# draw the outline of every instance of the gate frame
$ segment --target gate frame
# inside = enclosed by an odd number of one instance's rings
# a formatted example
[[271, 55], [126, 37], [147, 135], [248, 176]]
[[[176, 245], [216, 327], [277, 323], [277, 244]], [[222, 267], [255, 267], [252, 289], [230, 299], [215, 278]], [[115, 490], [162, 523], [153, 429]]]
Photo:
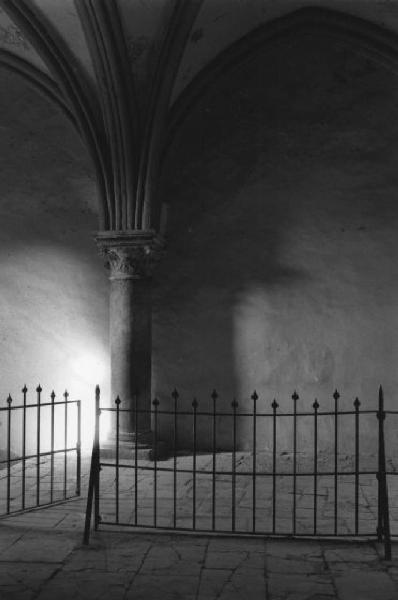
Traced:
[[[375, 475], [378, 483], [378, 504], [377, 527], [375, 533], [376, 541], [384, 543], [384, 560], [391, 560], [392, 555], [387, 475], [398, 474], [393, 471], [387, 471], [386, 464], [384, 425], [387, 414], [398, 414], [398, 411], [385, 411], [384, 406], [384, 396], [382, 386], [379, 387], [377, 410], [360, 410], [360, 402], [357, 397], [354, 402], [354, 411], [341, 411], [338, 407], [339, 394], [337, 390], [333, 393], [334, 403], [334, 411], [319, 411], [319, 404], [316, 399], [313, 405], [314, 412], [297, 412], [297, 401], [299, 397], [296, 390], [292, 396], [294, 404], [292, 413], [276, 413], [278, 405], [275, 399], [272, 403], [272, 413], [258, 413], [257, 408], [258, 395], [255, 390], [251, 397], [255, 406], [252, 413], [237, 413], [238, 405], [235, 399], [231, 404], [233, 413], [218, 413], [216, 409], [217, 391], [212, 392], [213, 410], [210, 412], [197, 412], [198, 403], [195, 397], [192, 403], [193, 413], [177, 410], [178, 393], [175, 389], [171, 395], [174, 401], [174, 411], [159, 410], [159, 400], [155, 398], [153, 402], [153, 420], [154, 424], [152, 454], [154, 479], [154, 526], [137, 524], [137, 436], [135, 440], [135, 465], [120, 464], [119, 453], [119, 423], [121, 411], [135, 412], [135, 423], [139, 412], [148, 412], [137, 409], [137, 401], [133, 409], [122, 409], [119, 396], [115, 401], [115, 408], [100, 408], [100, 389], [97, 384], [95, 392], [95, 432], [92, 452], [83, 542], [84, 546], [89, 544], [92, 512], [94, 508], [94, 531], [98, 530], [100, 524], [107, 525], [125, 525], [148, 530], [155, 529], [213, 534], [253, 535], [267, 537], [275, 537], [298, 538], [309, 537], [317, 539], [350, 537], [354, 538], [363, 537], [370, 538], [370, 534], [359, 534], [358, 523], [358, 492], [360, 475]], [[301, 534], [296, 532], [296, 481], [302, 474], [297, 473], [297, 416], [314, 416], [314, 471], [304, 473], [314, 477], [314, 534]], [[255, 532], [255, 503], [256, 467], [256, 420], [258, 416], [267, 416], [273, 419], [273, 469], [269, 474], [273, 480], [273, 525], [272, 532]], [[237, 417], [243, 415], [253, 418], [253, 472], [248, 474], [253, 476], [253, 531], [240, 531], [235, 530], [236, 436]], [[218, 474], [215, 467], [216, 445], [216, 416], [233, 417], [232, 471], [227, 473], [231, 475], [232, 493], [232, 526], [230, 531], [223, 531], [215, 529], [215, 476]], [[157, 526], [156, 520], [158, 417], [159, 413], [174, 416], [174, 467], [161, 470], [174, 473], [174, 527]], [[196, 446], [197, 420], [198, 414], [212, 418], [213, 470], [205, 473], [213, 476], [212, 530], [204, 530], [195, 528], [195, 519], [196, 473], [201, 472], [196, 469], [197, 450]], [[177, 434], [177, 415], [191, 414], [193, 421], [192, 433], [193, 443], [193, 466], [191, 470], [193, 477], [193, 527], [189, 528], [176, 527], [176, 473], [181, 471], [176, 467]], [[359, 418], [360, 414], [374, 414], [378, 421], [378, 469], [371, 471], [359, 471]], [[355, 475], [355, 534], [338, 534], [337, 529], [337, 479], [339, 475]], [[275, 528], [275, 480], [278, 475], [293, 475], [293, 533], [276, 533]], [[334, 534], [321, 534], [316, 532], [317, 506], [317, 476], [334, 475]], [[338, 470], [337, 440], [338, 436], [338, 416], [351, 414], [355, 416], [355, 471], [343, 472]], [[282, 416], [293, 417], [293, 473], [277, 473], [276, 468], [276, 418]], [[334, 471], [326, 473], [318, 470], [317, 463], [318, 418], [321, 414], [334, 416]], [[135, 523], [119, 523], [119, 471], [121, 467], [135, 469]], [[100, 473], [102, 466], [115, 468], [116, 504], [116, 521], [103, 521], [99, 513], [100, 493]], [[99, 420], [102, 411], [116, 413], [115, 463], [101, 462], [100, 455]]]
[[[64, 400], [55, 401], [56, 395], [53, 390], [50, 395], [50, 402], [42, 402], [42, 388], [40, 384], [36, 387], [36, 403], [27, 403], [27, 395], [28, 389], [26, 385], [22, 388], [23, 403], [19, 405], [13, 405], [13, 400], [10, 394], [7, 398], [7, 406], [0, 407], [0, 414], [5, 412], [7, 421], [6, 427], [7, 437], [6, 451], [7, 459], [0, 461], [0, 464], [6, 464], [7, 473], [6, 512], [0, 514], [0, 518], [60, 503], [81, 495], [81, 400], [69, 400], [69, 394], [66, 389], [62, 396]], [[12, 414], [16, 411], [22, 411], [22, 454], [11, 458], [11, 432]], [[21, 507], [15, 510], [11, 510], [11, 470], [12, 464], [22, 462], [21, 495]], [[35, 459], [36, 465], [36, 491], [35, 504], [26, 506], [26, 460]], [[36, 451], [32, 454], [26, 455], [27, 409], [36, 408]], [[44, 457], [50, 457], [50, 495], [49, 502], [41, 502], [40, 489], [40, 479], [41, 471], [40, 460]], [[63, 471], [63, 499], [54, 500], [54, 459], [56, 454], [64, 454]], [[64, 447], [55, 451], [55, 406], [64, 406]], [[41, 450], [42, 441], [41, 428], [42, 422], [41, 409], [46, 406], [50, 406], [50, 450], [45, 452]], [[67, 489], [68, 454], [76, 451], [76, 484], [74, 496], [68, 496]], [[77, 409], [76, 420], [77, 434], [76, 445], [69, 448], [67, 444], [68, 432], [68, 417], [69, 407], [75, 404]]]

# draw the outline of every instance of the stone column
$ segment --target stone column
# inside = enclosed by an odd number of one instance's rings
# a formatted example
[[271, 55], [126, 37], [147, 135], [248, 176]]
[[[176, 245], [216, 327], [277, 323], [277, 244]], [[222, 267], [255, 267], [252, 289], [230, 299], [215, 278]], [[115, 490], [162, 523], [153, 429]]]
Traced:
[[[159, 256], [162, 245], [153, 232], [135, 231], [131, 232], [100, 232], [95, 239], [110, 271], [110, 343], [111, 365], [111, 385], [112, 403], [118, 395], [122, 401], [122, 408], [129, 407], [134, 408], [136, 396], [139, 410], [145, 409], [149, 411], [151, 407], [152, 312], [151, 299], [151, 282], [152, 270]], [[120, 415], [120, 441], [125, 445], [133, 445], [137, 433], [139, 443], [144, 445], [150, 442], [151, 425], [149, 412], [145, 414], [139, 414], [136, 424], [133, 412], [122, 413]], [[112, 430], [111, 439], [116, 434]]]

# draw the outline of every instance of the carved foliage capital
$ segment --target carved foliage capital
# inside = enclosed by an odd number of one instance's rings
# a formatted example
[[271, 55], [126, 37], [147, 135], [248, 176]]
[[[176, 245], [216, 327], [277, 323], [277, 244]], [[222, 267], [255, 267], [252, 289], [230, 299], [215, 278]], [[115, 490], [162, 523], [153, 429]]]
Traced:
[[110, 269], [110, 279], [138, 279], [151, 277], [155, 266], [162, 254], [162, 246], [154, 239], [135, 239], [127, 240], [107, 239], [97, 239], [99, 250], [105, 261], [105, 265]]

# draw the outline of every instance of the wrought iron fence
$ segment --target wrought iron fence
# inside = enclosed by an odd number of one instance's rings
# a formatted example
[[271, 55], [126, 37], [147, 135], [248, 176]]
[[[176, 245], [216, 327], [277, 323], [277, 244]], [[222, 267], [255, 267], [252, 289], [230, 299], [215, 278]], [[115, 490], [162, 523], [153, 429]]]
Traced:
[[[25, 385], [22, 391], [22, 404], [15, 405], [10, 394], [6, 401], [6, 406], [0, 406], [0, 413], [3, 448], [0, 458], [0, 501], [4, 503], [0, 516], [3, 516], [69, 499], [80, 495], [81, 481], [81, 400], [69, 400], [69, 393], [65, 391], [61, 400], [56, 400], [55, 391], [51, 392], [49, 401], [43, 401], [43, 391], [40, 385], [35, 389], [36, 401], [28, 402], [28, 389]], [[73, 467], [75, 476], [68, 477]], [[72, 434], [74, 439], [71, 445]]]
[[[299, 395], [293, 392], [293, 411], [281, 412], [275, 399], [270, 410], [259, 410], [259, 396], [254, 392], [251, 397], [253, 409], [249, 411], [240, 410], [238, 402], [232, 401], [230, 412], [219, 411], [217, 406], [219, 397], [216, 391], [211, 394], [210, 409], [201, 411], [197, 400], [193, 399], [191, 410], [179, 408], [179, 393], [174, 389], [171, 408], [163, 409], [156, 398], [152, 404], [153, 443], [150, 457], [141, 457], [137, 435], [129, 453], [121, 452], [120, 417], [123, 412], [134, 412], [134, 423], [139, 423], [140, 414], [149, 412], [136, 407], [125, 409], [118, 397], [113, 407], [100, 407], [100, 389], [96, 388], [96, 422], [89, 482], [84, 541], [89, 542], [92, 510], [94, 506], [94, 527], [113, 525], [203, 532], [302, 537], [368, 537], [384, 543], [385, 559], [391, 559], [391, 534], [387, 477], [397, 474], [393, 466], [387, 469], [385, 442], [385, 419], [398, 415], [398, 411], [385, 410], [383, 392], [380, 386], [377, 409], [362, 409], [357, 397], [351, 409], [340, 410], [338, 392], [333, 393], [333, 410], [322, 410], [316, 399], [310, 410], [297, 411]], [[372, 420], [376, 443], [374, 465], [360, 466], [360, 425], [365, 418]], [[100, 415], [111, 412], [114, 418], [113, 458], [102, 457], [100, 442]], [[353, 427], [353, 454], [342, 461], [340, 431], [349, 418]], [[159, 417], [169, 419], [172, 437], [167, 458], [160, 455]], [[290, 423], [292, 453], [277, 452], [278, 428], [281, 421]], [[220, 452], [217, 423], [231, 421], [231, 445], [228, 452]], [[238, 439], [238, 424], [241, 419], [251, 423], [250, 450], [240, 451]], [[199, 450], [198, 442], [198, 419], [206, 419], [211, 442], [208, 451]], [[307, 419], [305, 433], [307, 444], [304, 463], [298, 447], [298, 425], [300, 419]], [[182, 452], [179, 443], [179, 433], [189, 425], [191, 432], [191, 446], [188, 452]], [[327, 453], [320, 453], [320, 425], [323, 418], [329, 418], [329, 428], [322, 432], [322, 441], [329, 444]], [[290, 460], [281, 467], [280, 457], [286, 455]], [[263, 437], [264, 423], [268, 423], [265, 445]], [[366, 503], [362, 501], [362, 485], [366, 491]], [[262, 452], [266, 444], [268, 453]]]

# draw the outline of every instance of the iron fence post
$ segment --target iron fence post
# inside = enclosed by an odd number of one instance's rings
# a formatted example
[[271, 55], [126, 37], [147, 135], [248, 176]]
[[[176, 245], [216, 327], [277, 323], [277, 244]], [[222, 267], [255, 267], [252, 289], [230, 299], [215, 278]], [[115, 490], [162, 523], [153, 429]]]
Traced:
[[333, 395], [334, 401], [334, 535], [338, 536], [337, 535], [338, 525], [338, 401], [340, 397], [339, 393], [336, 389]]
[[272, 464], [272, 533], [275, 534], [276, 530], [276, 457], [277, 437], [276, 420], [277, 416], [276, 411], [279, 406], [275, 398], [272, 403], [273, 415], [272, 414], [273, 432], [273, 441]]
[[51, 435], [50, 444], [51, 449], [50, 464], [50, 502], [53, 502], [54, 475], [54, 444], [55, 422], [54, 418], [55, 414], [55, 394], [54, 389], [50, 395], [51, 401], [51, 424], [50, 437]]
[[313, 532], [316, 536], [317, 528], [317, 505], [318, 483], [318, 412], [319, 404], [316, 398], [313, 404], [314, 412], [314, 480], [313, 484], [314, 492], [314, 503], [313, 508], [314, 512], [313, 517]]
[[118, 395], [115, 401], [116, 409], [116, 446], [115, 467], [116, 471], [115, 476], [116, 505], [116, 523], [119, 523], [119, 458], [120, 436], [120, 407], [121, 401]]
[[216, 469], [217, 433], [216, 406], [218, 395], [215, 389], [214, 389], [211, 395], [212, 401], [212, 530], [215, 531], [216, 519]]
[[158, 474], [157, 470], [158, 452], [158, 413], [159, 401], [156, 397], [152, 403], [154, 407], [154, 422], [153, 445], [153, 459], [154, 463], [153, 474], [154, 480], [153, 495], [154, 509], [153, 518], [154, 516], [153, 523], [154, 527], [158, 526], [157, 525], [157, 478]]
[[81, 400], [77, 400], [77, 431], [76, 454], [76, 495], [79, 496], [81, 495]]
[[238, 403], [235, 398], [231, 404], [233, 411], [233, 440], [232, 463], [232, 512], [231, 516], [232, 520], [232, 532], [235, 532], [236, 526], [236, 459], [237, 425], [237, 413]]
[[93, 442], [88, 489], [84, 531], [83, 540], [83, 544], [86, 545], [89, 543], [92, 510], [94, 502], [94, 517], [95, 529], [97, 529], [99, 519], [97, 501], [97, 493], [99, 477], [99, 415], [100, 389], [97, 384], [95, 391], [95, 428]]
[[134, 448], [134, 524], [137, 525], [138, 521], [138, 429], [139, 425], [138, 420], [138, 398], [136, 393], [134, 396], [134, 413], [135, 417], [134, 421], [135, 425]]
[[384, 408], [384, 396], [382, 387], [380, 385], [379, 392], [379, 404], [377, 414], [379, 435], [378, 442], [378, 471], [377, 475], [378, 483], [378, 496], [379, 500], [378, 513], [378, 524], [377, 533], [379, 541], [384, 540], [385, 560], [391, 560], [392, 555], [391, 544], [388, 491], [386, 473], [385, 447], [384, 428], [385, 413]]
[[100, 389], [97, 384], [95, 394], [95, 426], [94, 449], [94, 527], [96, 531], [99, 527], [100, 519], [99, 509], [100, 475], [100, 416], [101, 412], [100, 405]]
[[11, 409], [12, 399], [10, 394], [7, 399], [8, 410], [7, 411], [7, 514], [11, 513], [10, 512], [10, 499], [11, 493], [10, 495], [11, 477]]
[[178, 442], [177, 427], [178, 426], [177, 419], [177, 405], [179, 394], [176, 388], [172, 393], [172, 397], [174, 401], [173, 412], [174, 419], [173, 434], [173, 451], [174, 449], [173, 458], [173, 525], [176, 529], [177, 515], [177, 446]]
[[292, 515], [293, 525], [293, 535], [296, 535], [296, 509], [297, 497], [296, 499], [297, 491], [297, 401], [299, 398], [299, 396], [295, 390], [292, 396], [293, 402], [293, 511]]
[[355, 535], [358, 535], [359, 529], [359, 465], [359, 412], [360, 402], [357, 397], [354, 402], [355, 412]]
[[256, 470], [257, 456], [256, 458], [257, 450], [257, 404], [258, 396], [256, 391], [254, 391], [251, 397], [253, 401], [253, 459], [252, 468], [253, 472], [252, 483], [252, 532], [255, 533], [256, 525]]
[[68, 468], [67, 451], [68, 443], [67, 445], [68, 439], [68, 399], [69, 395], [66, 389], [63, 395], [64, 397], [64, 449], [65, 447], [64, 456], [64, 489], [63, 494], [65, 500], [67, 497], [67, 484]]
[[192, 403], [193, 413], [193, 424], [192, 428], [193, 444], [193, 496], [192, 501], [193, 505], [192, 522], [192, 527], [194, 531], [196, 528], [196, 471], [197, 467], [196, 463], [197, 457], [197, 412], [198, 402], [196, 398], [194, 398]]
[[22, 426], [22, 510], [26, 509], [25, 508], [25, 499], [26, 477], [26, 411], [27, 393], [28, 389], [26, 383], [22, 389], [23, 397], [23, 403]]
[[37, 454], [36, 459], [36, 503], [38, 507], [40, 504], [40, 454], [41, 432], [40, 430], [41, 426], [41, 395], [42, 389], [40, 383], [36, 389], [37, 395], [37, 429], [36, 450]]

